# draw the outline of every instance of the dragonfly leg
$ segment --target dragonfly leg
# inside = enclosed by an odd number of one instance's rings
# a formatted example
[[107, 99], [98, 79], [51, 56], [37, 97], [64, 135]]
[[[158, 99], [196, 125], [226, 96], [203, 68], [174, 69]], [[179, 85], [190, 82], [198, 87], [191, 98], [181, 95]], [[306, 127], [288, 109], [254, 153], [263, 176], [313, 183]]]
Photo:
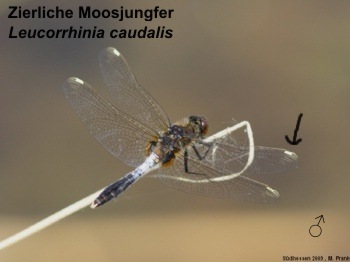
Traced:
[[[188, 166], [188, 152], [186, 149], [184, 152], [184, 168], [186, 173], [195, 175], [199, 175], [206, 176], [206, 174], [194, 172], [190, 172]], [[197, 152], [199, 153], [198, 150]]]
[[188, 152], [189, 151], [185, 150], [184, 155], [184, 168], [186, 173], [189, 173], [188, 168]]
[[198, 150], [195, 145], [192, 145], [192, 148], [197, 156], [199, 160], [201, 160], [205, 159], [209, 151], [213, 144], [214, 143], [206, 143], [202, 141], [197, 142], [207, 147], [207, 149], [203, 156], [201, 156]]

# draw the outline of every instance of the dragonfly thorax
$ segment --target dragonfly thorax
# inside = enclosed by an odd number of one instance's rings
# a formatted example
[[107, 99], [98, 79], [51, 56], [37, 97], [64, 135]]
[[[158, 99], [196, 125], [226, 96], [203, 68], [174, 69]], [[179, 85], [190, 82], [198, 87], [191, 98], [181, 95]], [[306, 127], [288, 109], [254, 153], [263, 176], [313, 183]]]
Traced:
[[154, 141], [150, 142], [150, 146], [148, 148], [149, 151], [156, 153], [163, 164], [169, 164], [175, 157], [178, 152], [184, 149], [191, 144], [197, 140], [202, 138], [207, 133], [208, 127], [207, 121], [205, 117], [199, 116], [191, 116], [182, 120], [172, 125], [165, 131], [160, 134], [156, 142]]

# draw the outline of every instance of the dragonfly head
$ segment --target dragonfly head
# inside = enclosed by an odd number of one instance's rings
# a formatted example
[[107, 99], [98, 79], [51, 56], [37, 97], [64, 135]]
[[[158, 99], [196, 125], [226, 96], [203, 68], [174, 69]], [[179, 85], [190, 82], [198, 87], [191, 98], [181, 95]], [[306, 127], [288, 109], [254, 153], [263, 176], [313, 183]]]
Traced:
[[190, 116], [189, 119], [189, 124], [193, 127], [194, 131], [198, 133], [200, 136], [204, 136], [207, 133], [208, 129], [208, 122], [206, 117], [202, 116]]

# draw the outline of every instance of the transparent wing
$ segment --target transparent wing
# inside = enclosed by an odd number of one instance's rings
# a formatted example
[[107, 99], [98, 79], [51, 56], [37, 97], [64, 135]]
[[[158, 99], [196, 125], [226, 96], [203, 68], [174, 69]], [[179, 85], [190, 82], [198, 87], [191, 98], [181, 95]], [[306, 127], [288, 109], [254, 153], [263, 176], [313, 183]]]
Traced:
[[254, 202], [271, 203], [277, 201], [279, 197], [278, 192], [267, 185], [243, 176], [238, 176], [232, 179], [219, 182], [215, 181], [216, 178], [231, 174], [226, 170], [220, 169], [196, 158], [192, 156], [188, 156], [187, 163], [189, 172], [185, 172], [184, 165], [184, 155], [179, 155], [174, 161], [173, 165], [164, 167], [160, 170], [161, 174], [157, 175], [164, 184], [170, 187], [181, 191], [213, 197], [226, 198], [232, 198], [237, 200], [241, 200]]
[[116, 157], [125, 163], [131, 166], [137, 166], [143, 163], [146, 156], [145, 149], [149, 141], [153, 140], [156, 133], [147, 126], [143, 125], [133, 118], [120, 111], [96, 92], [89, 84], [77, 78], [73, 77], [66, 80], [63, 87], [66, 97], [78, 115], [87, 127], [90, 133], [111, 153]]
[[166, 130], [170, 122], [166, 114], [159, 104], [152, 97], [137, 81], [124, 58], [115, 48], [109, 47], [100, 53], [99, 58], [100, 68], [105, 82], [109, 91], [116, 103], [117, 107], [130, 116], [131, 116], [137, 121], [155, 131]]
[[[196, 145], [196, 147], [202, 156], [208, 151], [204, 160], [206, 162], [212, 165], [223, 168], [232, 172], [237, 173], [243, 169], [247, 162], [249, 154], [249, 148], [237, 142], [231, 136], [226, 136], [219, 139], [215, 140], [211, 146], [201, 145]], [[298, 156], [294, 153], [284, 149], [256, 146], [254, 149], [254, 159], [252, 163], [244, 173], [245, 175], [250, 174], [267, 174], [280, 173], [292, 170], [298, 167]]]
[[163, 183], [170, 187], [187, 192], [215, 197], [230, 198], [254, 202], [262, 202], [267, 203], [276, 201], [279, 197], [278, 192], [267, 185], [246, 177], [246, 175], [255, 174], [266, 174], [283, 172], [294, 169], [298, 166], [298, 158], [296, 154], [283, 149], [263, 147], [255, 147], [254, 155], [254, 159], [251, 165], [244, 171], [243, 175], [234, 176], [240, 173], [247, 165], [249, 148], [238, 143], [229, 136], [215, 140], [211, 145], [199, 144], [195, 144], [196, 153], [192, 147], [187, 148], [188, 155], [187, 162], [188, 172], [185, 171], [185, 159], [184, 154], [179, 154], [174, 162], [173, 166], [161, 168], [162, 175], [158, 175]]

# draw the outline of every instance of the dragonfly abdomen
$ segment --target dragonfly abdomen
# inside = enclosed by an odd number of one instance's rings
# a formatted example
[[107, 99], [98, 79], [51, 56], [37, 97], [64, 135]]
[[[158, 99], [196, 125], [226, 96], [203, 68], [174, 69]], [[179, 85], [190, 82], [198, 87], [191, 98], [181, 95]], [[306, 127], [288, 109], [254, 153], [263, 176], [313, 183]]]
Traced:
[[133, 171], [129, 173], [120, 179], [114, 182], [105, 188], [102, 192], [94, 201], [91, 205], [91, 208], [95, 208], [102, 205], [115, 198], [125, 191], [128, 187], [134, 183], [147, 172], [152, 168], [156, 166], [159, 161], [157, 154], [152, 153], [145, 161], [143, 164], [138, 167]]

